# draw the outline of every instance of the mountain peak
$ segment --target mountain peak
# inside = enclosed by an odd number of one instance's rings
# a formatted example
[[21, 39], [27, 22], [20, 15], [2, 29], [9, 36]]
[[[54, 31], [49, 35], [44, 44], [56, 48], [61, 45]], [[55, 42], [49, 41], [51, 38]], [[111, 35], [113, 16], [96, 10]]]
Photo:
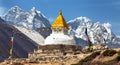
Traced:
[[11, 8], [18, 8], [20, 7], [16, 5]]
[[111, 27], [111, 25], [108, 21], [107, 23], [104, 23], [103, 26], [109, 28]]
[[40, 15], [42, 13], [39, 11], [34, 7], [32, 7], [32, 10], [31, 8], [30, 12], [33, 16], [36, 15]]
[[94, 24], [92, 22], [89, 18], [81, 16], [79, 17], [78, 17], [74, 19], [69, 21], [68, 24], [68, 25], [72, 27], [72, 29], [76, 30], [78, 26], [85, 26], [89, 28]]
[[69, 21], [68, 23], [77, 22], [90, 22], [92, 21], [88, 18], [83, 16], [79, 16], [81, 17], [78, 17], [74, 19]]
[[36, 11], [36, 8], [34, 7], [32, 7], [31, 11]]
[[15, 6], [13, 7], [8, 11], [17, 12], [24, 12], [19, 6]]
[[80, 16], [81, 17], [77, 17], [76, 19], [81, 20], [87, 22], [92, 21], [90, 19], [86, 17]]
[[36, 7], [31, 7], [33, 8], [30, 10], [31, 12], [42, 13], [35, 8]]

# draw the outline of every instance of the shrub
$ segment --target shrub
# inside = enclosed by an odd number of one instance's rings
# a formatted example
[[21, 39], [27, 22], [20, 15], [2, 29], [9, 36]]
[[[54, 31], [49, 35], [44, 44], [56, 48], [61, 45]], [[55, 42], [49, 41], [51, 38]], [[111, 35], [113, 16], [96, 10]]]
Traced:
[[101, 65], [117, 65], [117, 61], [112, 60], [112, 61], [103, 62], [103, 64]]
[[118, 56], [117, 56], [115, 60], [118, 61], [120, 61], [120, 55]]
[[120, 49], [117, 53], [120, 57]]
[[95, 52], [88, 56], [84, 59], [83, 59], [80, 61], [78, 62], [80, 63], [74, 64], [71, 65], [83, 65], [84, 63], [94, 59], [95, 58], [99, 55], [100, 55], [100, 51], [96, 52]]
[[100, 55], [100, 51], [96, 52], [95, 52], [91, 54], [91, 55], [86, 57], [83, 61], [85, 62], [89, 61], [93, 59], [97, 56]]
[[11, 65], [23, 65], [25, 64], [19, 63], [14, 63]]
[[103, 52], [103, 56], [112, 56], [117, 53], [115, 50], [106, 50]]

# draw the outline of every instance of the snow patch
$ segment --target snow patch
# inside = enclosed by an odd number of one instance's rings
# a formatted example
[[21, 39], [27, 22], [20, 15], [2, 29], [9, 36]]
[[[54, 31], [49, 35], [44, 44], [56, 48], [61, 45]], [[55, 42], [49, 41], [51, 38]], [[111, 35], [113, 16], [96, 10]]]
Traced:
[[106, 28], [107, 32], [111, 34], [111, 29], [110, 31], [111, 24], [109, 23], [105, 23], [102, 25]]
[[23, 27], [13, 26], [16, 28], [28, 37], [35, 42], [40, 45], [43, 45], [44, 43], [44, 39], [42, 35], [41, 35], [37, 32], [33, 30], [27, 29]]

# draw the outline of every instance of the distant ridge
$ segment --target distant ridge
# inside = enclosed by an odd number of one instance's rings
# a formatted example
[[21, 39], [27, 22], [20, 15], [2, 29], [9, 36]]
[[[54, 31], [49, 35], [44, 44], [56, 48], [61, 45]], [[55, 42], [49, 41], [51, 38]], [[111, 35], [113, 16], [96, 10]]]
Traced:
[[0, 23], [6, 23], [1, 17], [0, 18]]

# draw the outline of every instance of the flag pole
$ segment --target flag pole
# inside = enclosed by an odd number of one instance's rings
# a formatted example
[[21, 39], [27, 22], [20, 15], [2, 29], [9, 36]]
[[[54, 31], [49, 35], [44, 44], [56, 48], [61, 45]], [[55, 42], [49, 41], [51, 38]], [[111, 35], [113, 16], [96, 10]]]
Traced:
[[85, 33], [87, 37], [89, 46], [89, 50], [92, 51], [93, 50], [92, 43], [90, 40], [90, 39], [87, 32], [87, 26], [85, 29]]
[[12, 31], [12, 34], [10, 42], [10, 48], [9, 52], [10, 54], [10, 58], [12, 58], [13, 49], [13, 45], [14, 37], [14, 31]]

